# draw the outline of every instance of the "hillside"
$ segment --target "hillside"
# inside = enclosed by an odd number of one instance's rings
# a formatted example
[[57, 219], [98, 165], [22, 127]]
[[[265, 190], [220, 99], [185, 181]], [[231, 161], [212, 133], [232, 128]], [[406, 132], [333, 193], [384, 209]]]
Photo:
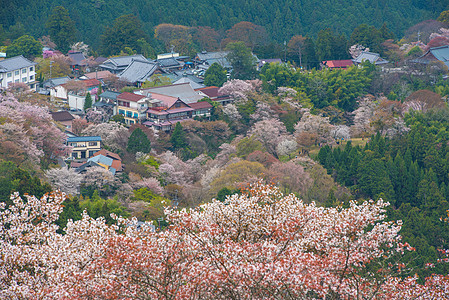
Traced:
[[290, 39], [294, 34], [310, 35], [312, 36], [321, 30], [329, 27], [348, 36], [357, 25], [365, 23], [379, 27], [385, 22], [388, 26], [397, 36], [401, 36], [406, 29], [423, 20], [437, 17], [440, 12], [448, 8], [446, 1], [396, 0], [392, 1], [378, 0], [321, 1], [315, 0], [266, 0], [252, 1], [230, 0], [226, 1], [210, 0], [174, 0], [169, 2], [158, 0], [77, 0], [73, 1], [59, 0], [11, 0], [4, 3], [0, 15], [3, 27], [7, 28], [19, 22], [25, 26], [25, 30], [36, 37], [46, 34], [45, 23], [53, 7], [61, 5], [67, 8], [78, 29], [78, 37], [94, 47], [99, 46], [98, 38], [105, 28], [113, 22], [115, 18], [125, 14], [134, 13], [141, 19], [147, 32], [151, 33], [153, 26], [163, 23], [168, 23], [192, 26], [209, 26], [216, 29], [226, 30], [241, 21], [248, 21], [265, 26], [271, 38], [279, 42]]

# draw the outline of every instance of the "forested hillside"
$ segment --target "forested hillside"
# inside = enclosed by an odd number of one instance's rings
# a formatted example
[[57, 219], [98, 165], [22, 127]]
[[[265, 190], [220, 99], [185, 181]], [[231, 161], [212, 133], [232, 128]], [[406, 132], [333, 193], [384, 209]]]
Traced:
[[77, 0], [73, 1], [41, 0], [12, 0], [3, 2], [0, 12], [0, 21], [5, 29], [21, 22], [26, 31], [37, 37], [46, 34], [45, 24], [52, 9], [56, 6], [61, 5], [67, 8], [78, 29], [79, 38], [96, 48], [99, 44], [99, 37], [110, 24], [118, 17], [122, 15], [132, 13], [136, 15], [142, 20], [145, 30], [151, 35], [154, 26], [163, 23], [168, 23], [192, 26], [209, 26], [218, 30], [227, 30], [240, 21], [248, 21], [264, 26], [272, 39], [279, 42], [290, 39], [293, 35], [298, 34], [314, 36], [318, 31], [327, 28], [348, 35], [361, 23], [365, 23], [379, 27], [385, 22], [388, 26], [397, 36], [401, 36], [407, 28], [423, 20], [437, 17], [439, 13], [447, 8], [447, 3], [441, 0], [433, 1], [411, 0], [398, 1], [372, 0], [347, 1], [289, 0], [268, 0], [252, 1], [230, 0], [226, 1], [210, 0], [175, 0], [170, 2], [158, 0], [113, 0], [109, 1], [101, 0]]

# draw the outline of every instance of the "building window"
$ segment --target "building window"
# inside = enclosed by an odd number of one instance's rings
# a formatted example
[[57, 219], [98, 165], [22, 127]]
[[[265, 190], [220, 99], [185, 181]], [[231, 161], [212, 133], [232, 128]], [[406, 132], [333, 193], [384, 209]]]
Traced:
[[26, 72], [26, 68], [22, 69], [22, 74], [25, 74]]
[[30, 89], [34, 89], [35, 88], [35, 84], [31, 84], [30, 87]]
[[7, 74], [7, 78], [8, 78], [12, 77], [12, 73], [10, 72], [8, 73]]
[[126, 117], [131, 118], [132, 118], [132, 112], [128, 111], [126, 113]]
[[33, 81], [34, 79], [34, 75], [31, 75], [30, 77], [30, 81]]
[[134, 121], [130, 120], [129, 123], [131, 125], [135, 123]]
[[75, 147], [77, 147], [77, 143], [72, 143], [74, 142], [70, 143], [70, 146]]
[[138, 113], [134, 113], [134, 118], [137, 119], [138, 117]]
[[97, 151], [89, 151], [89, 157], [92, 157], [95, 153]]
[[119, 114], [124, 115], [125, 115], [125, 111], [121, 109], [119, 110]]
[[97, 146], [97, 142], [89, 142], [89, 146]]
[[29, 70], [31, 73], [34, 69], [34, 67], [30, 67]]
[[77, 152], [73, 152], [72, 155], [73, 158], [76, 159], [78, 158], [78, 153]]
[[22, 77], [22, 82], [27, 82], [27, 78], [25, 76], [23, 79]]
[[16, 78], [15, 83], [18, 83], [19, 81], [19, 79], [17, 79]]
[[15, 72], [15, 76], [16, 74], [18, 77], [19, 73], [19, 70], [16, 70]]

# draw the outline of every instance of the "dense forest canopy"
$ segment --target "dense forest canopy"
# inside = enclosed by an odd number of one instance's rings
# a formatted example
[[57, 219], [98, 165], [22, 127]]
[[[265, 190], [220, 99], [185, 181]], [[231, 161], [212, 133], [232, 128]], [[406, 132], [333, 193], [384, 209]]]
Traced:
[[183, 1], [177, 0], [169, 2], [158, 0], [131, 0], [127, 1], [117, 0], [106, 1], [102, 0], [77, 0], [73, 1], [39, 0], [12, 0], [2, 4], [3, 8], [0, 12], [0, 19], [4, 28], [8, 28], [19, 23], [23, 24], [26, 31], [37, 37], [47, 34], [45, 24], [54, 7], [61, 5], [68, 9], [71, 18], [75, 23], [78, 30], [79, 37], [95, 48], [99, 46], [99, 37], [104, 31], [106, 27], [111, 25], [117, 17], [127, 14], [135, 14], [142, 22], [146, 31], [151, 35], [154, 26], [164, 23], [169, 23], [190, 26], [209, 26], [217, 30], [227, 30], [240, 21], [249, 21], [259, 25], [265, 26], [270, 38], [279, 42], [290, 39], [293, 35], [298, 34], [314, 36], [321, 30], [330, 28], [335, 31], [349, 36], [354, 28], [363, 23], [379, 27], [384, 23], [398, 36], [402, 36], [405, 30], [411, 26], [421, 21], [432, 18], [436, 18], [440, 12], [448, 8], [446, 1], [430, 1], [414, 0], [396, 1], [374, 0], [345, 1], [291, 0], [270, 0], [252, 1], [230, 0], [226, 1], [210, 0]]

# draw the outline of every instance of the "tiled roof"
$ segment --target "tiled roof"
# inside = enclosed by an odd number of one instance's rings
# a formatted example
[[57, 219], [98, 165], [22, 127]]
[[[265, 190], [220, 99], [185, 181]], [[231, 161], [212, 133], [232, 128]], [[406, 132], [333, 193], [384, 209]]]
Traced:
[[121, 160], [120, 156], [117, 154], [113, 152], [103, 149], [102, 149], [98, 151], [92, 156], [103, 155], [108, 157], [112, 157], [110, 158], [117, 160]]
[[19, 69], [33, 66], [38, 64], [36, 63], [31, 61], [20, 55], [21, 56], [17, 56], [0, 61], [0, 72], [8, 72]]
[[77, 137], [68, 137], [67, 140], [68, 143], [73, 142], [85, 142], [96, 141], [100, 141], [102, 140], [100, 136], [81, 136]]
[[49, 88], [58, 86], [62, 84], [64, 84], [70, 80], [71, 80], [71, 78], [67, 76], [64, 77], [54, 78], [46, 80], [43, 84], [43, 85], [45, 88]]
[[193, 103], [189, 104], [189, 106], [195, 110], [201, 109], [212, 108], [212, 105], [206, 101], [199, 101], [201, 102]]
[[110, 71], [106, 70], [105, 71], [101, 71], [88, 73], [84, 74], [88, 79], [92, 79], [96, 78], [97, 79], [101, 79], [106, 78], [113, 75]]
[[101, 83], [101, 82], [94, 78], [93, 79], [83, 80], [84, 85], [87, 87], [95, 86], [99, 86]]
[[112, 165], [113, 159], [100, 154], [92, 157], [88, 159], [88, 161], [92, 161], [97, 163], [101, 163], [102, 164], [110, 167]]
[[170, 57], [171, 58], [156, 59], [157, 63], [159, 63], [161, 67], [165, 68], [172, 67], [181, 67], [185, 64], [180, 62], [174, 58]]
[[195, 90], [203, 93], [209, 97], [210, 99], [215, 98], [219, 96], [218, 92], [219, 88], [215, 86], [209, 86], [211, 87], [206, 87], [198, 89]]
[[130, 64], [134, 60], [132, 59], [137, 59], [141, 61], [148, 61], [143, 55], [139, 54], [138, 55], [126, 56], [116, 57], [110, 58], [103, 63], [100, 67], [104, 67], [108, 68], [117, 69], [124, 68]]
[[86, 58], [82, 52], [71, 52], [73, 53], [68, 53], [68, 56], [74, 66], [75, 65], [86, 66], [87, 64]]
[[117, 96], [118, 101], [119, 100], [124, 100], [129, 101], [136, 102], [144, 98], [145, 98], [145, 96], [132, 93], [128, 92], [124, 92]]
[[150, 78], [158, 68], [157, 63], [151, 62], [144, 60], [133, 60], [122, 72], [118, 74], [118, 77], [127, 81], [131, 83], [144, 82]]
[[51, 112], [51, 117], [52, 115], [53, 120], [58, 122], [61, 121], [69, 121], [74, 119], [73, 115], [72, 115], [67, 111], [60, 111], [56, 112]]
[[136, 91], [137, 93], [145, 95], [149, 92], [150, 93], [155, 93], [174, 97], [179, 98], [184, 102], [188, 104], [196, 102], [204, 97], [195, 92], [192, 88], [189, 83], [181, 83], [183, 84], [178, 84], [163, 86], [155, 87]]
[[173, 82], [173, 84], [188, 83], [190, 84], [193, 89], [196, 89], [205, 87], [205, 85], [203, 84], [198, 83], [186, 76], [184, 76]]
[[109, 91], [104, 91], [103, 93], [99, 95], [100, 98], [104, 98], [116, 100], [117, 98], [120, 94], [119, 92]]
[[330, 68], [346, 68], [353, 65], [353, 61], [351, 60], [331, 60], [327, 61], [323, 61], [322, 64]]
[[362, 52], [357, 58], [352, 60], [354, 62], [359, 64], [362, 63], [367, 60], [371, 63], [378, 65], [379, 64], [385, 64], [389, 62], [383, 59], [382, 59], [378, 53], [366, 52]]

